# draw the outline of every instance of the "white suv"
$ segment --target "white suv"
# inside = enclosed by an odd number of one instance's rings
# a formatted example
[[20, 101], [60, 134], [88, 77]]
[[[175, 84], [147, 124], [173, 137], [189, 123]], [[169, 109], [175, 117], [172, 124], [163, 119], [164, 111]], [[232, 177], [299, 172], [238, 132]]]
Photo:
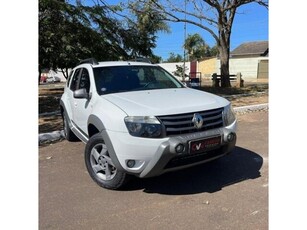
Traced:
[[156, 176], [169, 171], [177, 170], [209, 161], [221, 157], [230, 152], [235, 147], [237, 122], [233, 111], [230, 102], [225, 99], [215, 95], [198, 90], [188, 88], [168, 72], [159, 66], [143, 62], [120, 61], [116, 62], [98, 62], [94, 59], [86, 59], [73, 69], [69, 77], [63, 94], [60, 103], [66, 139], [70, 141], [78, 139], [86, 143], [85, 152], [85, 164], [92, 179], [101, 186], [110, 189], [117, 189], [123, 186], [132, 174], [141, 178]]

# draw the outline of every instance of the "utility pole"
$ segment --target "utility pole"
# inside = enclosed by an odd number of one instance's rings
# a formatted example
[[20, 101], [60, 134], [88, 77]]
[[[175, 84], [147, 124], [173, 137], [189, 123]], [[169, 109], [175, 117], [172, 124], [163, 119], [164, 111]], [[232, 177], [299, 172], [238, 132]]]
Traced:
[[[183, 72], [183, 82], [185, 82], [185, 75], [186, 65], [185, 67], [186, 61], [186, 51], [185, 46], [183, 46], [184, 48], [184, 52], [183, 59], [184, 57]], [[185, 1], [185, 15], [184, 30], [184, 44], [186, 40], [186, 0]]]

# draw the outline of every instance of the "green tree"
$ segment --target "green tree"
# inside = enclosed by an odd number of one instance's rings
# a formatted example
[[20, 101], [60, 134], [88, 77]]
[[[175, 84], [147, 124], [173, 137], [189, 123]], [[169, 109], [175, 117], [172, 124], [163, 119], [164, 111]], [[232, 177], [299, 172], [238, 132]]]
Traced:
[[183, 57], [179, 54], [174, 54], [172, 51], [169, 55], [169, 56], [165, 62], [171, 63], [172, 62], [182, 62], [184, 61]]
[[217, 45], [216, 45], [210, 48], [210, 57], [217, 56], [219, 55], [219, 53]]
[[54, 1], [40, 0], [39, 3], [39, 79], [38, 79], [40, 83], [40, 80], [41, 69], [47, 67], [53, 67], [57, 66], [57, 55], [59, 52], [61, 44], [61, 37], [59, 33], [57, 33], [58, 27], [63, 24], [64, 18], [62, 12], [64, 7], [65, 1]]
[[143, 10], [148, 9], [146, 14], [135, 11], [134, 18], [124, 17], [118, 14], [120, 7], [107, 5], [103, 0], [93, 6], [85, 5], [78, 1], [72, 3], [64, 0], [39, 0], [39, 69], [46, 68], [61, 69], [65, 77], [67, 77], [67, 68], [74, 66], [82, 59], [93, 57], [99, 60], [112, 60], [127, 59], [139, 56], [143, 56], [148, 57], [156, 62], [160, 59], [153, 54], [152, 50], [155, 46], [156, 38], [155, 33], [160, 30], [167, 31], [168, 28], [165, 22], [159, 19], [159, 15], [153, 12], [151, 12], [147, 5]]
[[156, 57], [153, 53], [152, 49], [156, 47], [156, 38], [157, 40], [156, 32], [160, 31], [168, 33], [170, 31], [168, 25], [162, 20], [164, 16], [154, 9], [152, 3], [148, 2], [144, 4], [140, 4], [139, 2], [134, 2], [130, 7], [132, 14], [132, 19], [128, 19], [129, 32], [132, 33], [125, 41], [125, 46], [132, 51], [130, 54], [133, 57], [142, 56], [150, 58], [156, 61]]
[[151, 63], [155, 64], [156, 63], [161, 63], [162, 61], [162, 57], [158, 56], [153, 54], [150, 58]]
[[205, 42], [201, 36], [197, 33], [196, 33], [192, 35], [190, 35], [189, 34], [184, 43], [184, 49], [186, 49], [188, 51], [189, 61], [191, 61], [203, 58], [203, 57], [207, 57], [211, 55], [210, 52], [210, 48]]
[[[183, 82], [184, 81], [186, 81], [184, 80], [188, 77], [190, 77], [185, 73], [188, 68], [185, 66], [183, 65], [179, 66], [181, 65], [176, 65], [176, 72], [175, 70], [174, 75], [181, 78]], [[184, 75], [184, 79], [183, 77]]]
[[219, 54], [221, 65], [221, 87], [231, 87], [229, 77], [229, 67], [230, 45], [230, 40], [233, 22], [238, 9], [242, 6], [247, 4], [256, 3], [268, 8], [268, 0], [219, 0], [221, 1], [213, 0], [190, 0], [186, 1], [187, 6], [181, 2], [170, 0], [138, 0], [138, 1], [146, 4], [149, 2], [154, 5], [155, 10], [160, 12], [164, 16], [164, 20], [174, 22], [185, 22], [197, 26], [210, 34], [215, 39]]
[[191, 61], [198, 60], [202, 58], [207, 57], [217, 56], [218, 54], [218, 50], [217, 46], [213, 46], [212, 48], [208, 45], [207, 45], [202, 37], [197, 33], [196, 33], [192, 35], [189, 34], [184, 43], [184, 50], [185, 48], [188, 52], [188, 60]]
[[108, 28], [114, 26], [106, 16], [106, 9], [95, 7], [91, 8], [85, 7], [79, 4], [73, 5], [68, 3], [63, 0], [39, 0], [39, 64], [40, 68], [46, 68], [61, 69], [65, 77], [67, 77], [67, 67], [71, 67], [77, 64], [82, 59], [90, 57], [95, 57], [100, 59], [115, 58], [116, 55], [125, 54], [122, 48], [116, 43], [112, 37], [108, 37], [108, 34], [101, 31], [93, 26], [94, 17], [102, 19], [102, 15], [109, 24]]

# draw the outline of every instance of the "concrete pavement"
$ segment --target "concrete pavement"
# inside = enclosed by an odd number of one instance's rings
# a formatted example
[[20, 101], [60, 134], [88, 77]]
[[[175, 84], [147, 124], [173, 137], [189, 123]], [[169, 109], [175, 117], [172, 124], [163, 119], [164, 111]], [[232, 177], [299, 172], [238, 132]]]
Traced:
[[39, 148], [39, 229], [177, 229], [261, 229], [268, 229], [268, 114], [265, 110], [260, 112], [238, 114], [238, 137], [237, 146], [233, 153], [219, 160], [184, 170], [170, 173], [155, 178], [143, 179], [135, 179], [122, 191], [112, 191], [101, 188], [92, 181], [86, 170], [83, 153], [85, 145], [81, 142], [72, 143], [65, 141]]

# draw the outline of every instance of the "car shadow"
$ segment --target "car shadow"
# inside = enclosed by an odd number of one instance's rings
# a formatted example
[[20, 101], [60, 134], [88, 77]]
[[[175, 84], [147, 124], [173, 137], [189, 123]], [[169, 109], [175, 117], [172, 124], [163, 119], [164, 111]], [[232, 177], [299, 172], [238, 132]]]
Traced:
[[138, 190], [143, 189], [143, 192], [150, 193], [155, 193], [171, 195], [184, 195], [202, 193], [206, 192], [209, 193], [213, 193], [218, 191], [225, 187], [245, 180], [261, 177], [260, 170], [263, 164], [263, 158], [259, 155], [247, 149], [239, 147], [236, 147], [232, 153], [217, 160], [186, 169], [167, 173], [157, 177], [145, 179], [136, 178], [129, 182], [124, 190]]

